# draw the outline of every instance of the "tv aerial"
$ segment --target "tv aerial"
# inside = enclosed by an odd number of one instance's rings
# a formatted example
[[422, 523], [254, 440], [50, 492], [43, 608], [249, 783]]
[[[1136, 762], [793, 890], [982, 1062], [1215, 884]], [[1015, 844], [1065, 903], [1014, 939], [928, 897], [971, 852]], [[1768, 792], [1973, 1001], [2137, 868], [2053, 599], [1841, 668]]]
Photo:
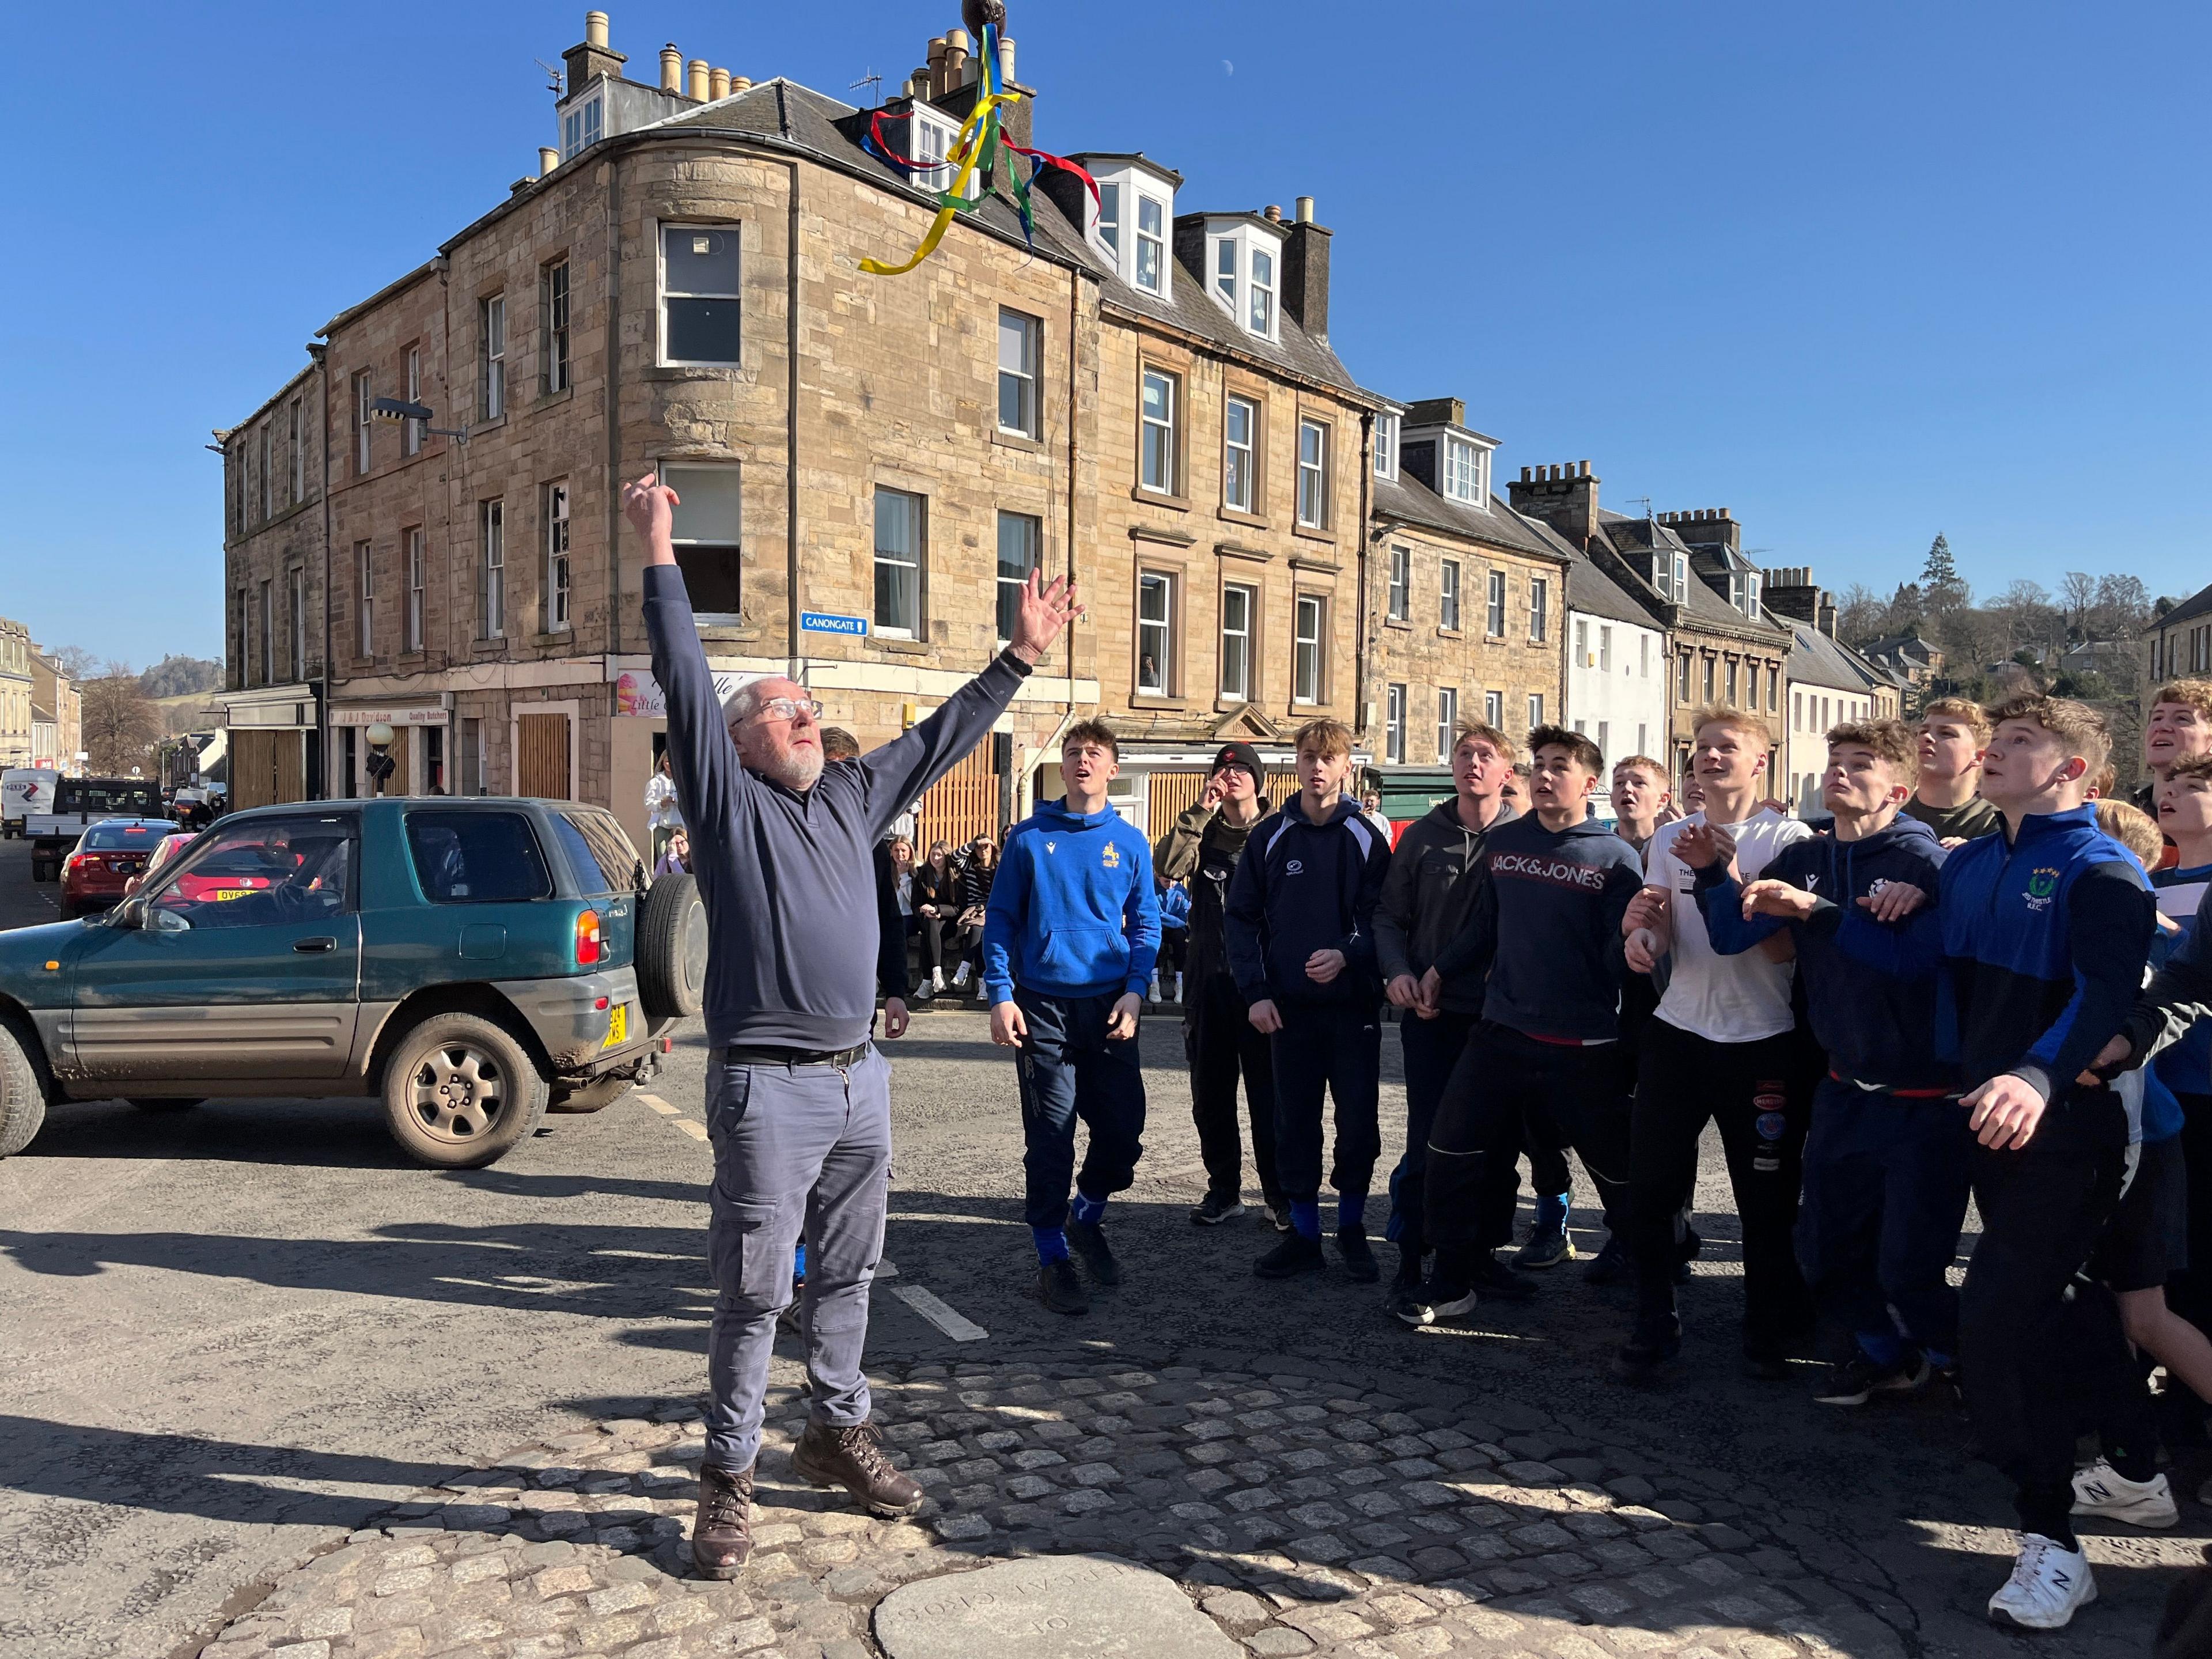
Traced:
[[561, 67], [549, 63], [542, 59], [533, 59], [537, 66], [548, 76], [548, 89], [557, 94], [564, 90], [564, 71]]

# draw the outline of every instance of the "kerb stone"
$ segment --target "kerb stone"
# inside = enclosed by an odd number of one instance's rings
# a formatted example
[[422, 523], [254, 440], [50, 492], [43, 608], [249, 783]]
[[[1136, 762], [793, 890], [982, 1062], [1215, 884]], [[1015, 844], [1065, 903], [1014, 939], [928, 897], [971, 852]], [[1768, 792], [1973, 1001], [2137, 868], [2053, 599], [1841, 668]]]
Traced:
[[1105, 1555], [1030, 1558], [909, 1583], [890, 1593], [874, 1612], [874, 1635], [890, 1659], [1238, 1659], [1238, 1648], [1164, 1576]]

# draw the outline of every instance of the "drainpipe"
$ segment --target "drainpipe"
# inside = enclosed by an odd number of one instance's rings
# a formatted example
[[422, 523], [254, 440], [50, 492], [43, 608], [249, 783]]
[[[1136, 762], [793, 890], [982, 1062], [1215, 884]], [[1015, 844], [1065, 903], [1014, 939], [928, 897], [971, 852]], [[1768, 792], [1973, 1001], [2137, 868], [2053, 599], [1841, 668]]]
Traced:
[[1373, 412], [1362, 414], [1360, 520], [1358, 539], [1357, 602], [1355, 619], [1355, 727], [1363, 737], [1368, 729], [1366, 690], [1370, 676], [1368, 656], [1370, 637], [1368, 622], [1370, 555], [1372, 540], [1371, 508]]
[[331, 645], [331, 590], [332, 521], [330, 459], [330, 385], [327, 366], [328, 343], [308, 348], [316, 361], [322, 396], [322, 463], [321, 491], [323, 501], [322, 687], [317, 710], [317, 747], [323, 773], [322, 780], [311, 781], [308, 799], [327, 799], [331, 758], [331, 702], [332, 661]]
[[[621, 296], [621, 164], [616, 158], [602, 164], [608, 181], [606, 234], [608, 270], [604, 328], [604, 416], [607, 434], [606, 544], [609, 553], [609, 606], [605, 650], [611, 655], [621, 650], [623, 544], [620, 537], [622, 514], [620, 501], [622, 453], [618, 383]], [[610, 715], [613, 707], [613, 687], [610, 684], [605, 691]]]
[[799, 465], [799, 289], [800, 171], [798, 161], [787, 162], [790, 173], [787, 234], [787, 647], [790, 678], [800, 684], [803, 668], [800, 647], [800, 534]]

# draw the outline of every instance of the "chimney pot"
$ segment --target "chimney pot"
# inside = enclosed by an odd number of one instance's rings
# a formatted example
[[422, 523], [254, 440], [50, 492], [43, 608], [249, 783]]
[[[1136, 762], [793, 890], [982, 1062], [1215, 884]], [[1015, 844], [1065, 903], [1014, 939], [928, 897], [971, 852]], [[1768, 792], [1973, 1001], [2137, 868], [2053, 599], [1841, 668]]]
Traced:
[[966, 85], [970, 47], [969, 40], [964, 30], [954, 29], [946, 35], [943, 67], [944, 72], [939, 85], [942, 91], [949, 93]]
[[1012, 85], [1016, 80], [1016, 44], [1013, 40], [1001, 36], [999, 41], [999, 78], [1002, 85]]
[[719, 100], [729, 95], [731, 82], [730, 73], [726, 68], [715, 67], [709, 71], [709, 95], [711, 100]]
[[1579, 462], [1578, 476], [1584, 477], [1589, 476], [1591, 466], [1590, 460], [1583, 459]]
[[660, 52], [660, 87], [663, 91], [680, 94], [683, 88], [683, 54], [673, 42], [665, 45]]
[[1311, 223], [1315, 222], [1315, 198], [1310, 196], [1300, 196], [1296, 198], [1294, 210], [1296, 222], [1301, 223]]
[[710, 89], [710, 69], [705, 59], [691, 59], [688, 64], [689, 84], [689, 95], [692, 101], [702, 103], [708, 101]]
[[1532, 467], [1525, 465], [1521, 468], [1521, 482], [1525, 483], [1531, 482]]
[[1276, 204], [1268, 204], [1262, 210], [1262, 216], [1271, 222], [1279, 224], [1282, 221], [1281, 209]]
[[591, 10], [586, 14], [585, 28], [586, 40], [589, 46], [604, 49], [609, 45], [609, 18], [606, 11]]
[[556, 170], [560, 161], [559, 151], [553, 147], [541, 146], [538, 151], [540, 167], [539, 174], [541, 178], [549, 175]]
[[730, 91], [732, 95], [750, 90], [753, 83], [750, 77], [732, 75], [730, 83]]

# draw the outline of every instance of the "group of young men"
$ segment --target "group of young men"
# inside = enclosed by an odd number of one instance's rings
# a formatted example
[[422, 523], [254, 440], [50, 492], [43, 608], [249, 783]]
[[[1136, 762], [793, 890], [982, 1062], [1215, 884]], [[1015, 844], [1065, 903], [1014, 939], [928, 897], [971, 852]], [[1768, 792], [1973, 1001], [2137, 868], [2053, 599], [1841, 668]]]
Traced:
[[[2094, 711], [2062, 698], [1930, 704], [1917, 725], [1867, 720], [1830, 730], [1818, 829], [1767, 799], [1771, 738], [1761, 720], [1724, 705], [1699, 710], [1681, 817], [1666, 766], [1637, 756], [1612, 768], [1613, 828], [1594, 817], [1606, 760], [1581, 732], [1545, 726], [1521, 746], [1487, 724], [1462, 723], [1452, 756], [1454, 796], [1390, 839], [1346, 792], [1352, 734], [1325, 720], [1297, 732], [1297, 793], [1270, 812], [1264, 764], [1247, 744], [1224, 745], [1198, 799], [1150, 849], [1107, 803], [1118, 745], [1098, 721], [1071, 728], [1060, 758], [1068, 793], [1011, 833], [984, 936], [994, 1040], [1018, 1049], [1028, 1196], [1043, 1304], [1073, 1316], [1121, 1275], [1103, 1223], [1109, 1199], [1133, 1184], [1146, 1107], [1133, 1036], [1160, 938], [1153, 866], [1191, 891], [1183, 1024], [1207, 1191], [1191, 1219], [1212, 1226], [1243, 1212], [1239, 1079], [1267, 1216], [1280, 1235], [1254, 1270], [1278, 1280], [1325, 1271], [1323, 1188], [1334, 1194], [1334, 1258], [1355, 1281], [1380, 1279], [1366, 1210], [1376, 1165], [1383, 1005], [1397, 1009], [1408, 1120], [1382, 1234], [1399, 1252], [1387, 1309], [1416, 1328], [1537, 1293], [1530, 1270], [1570, 1260], [1568, 1152], [1595, 1187], [1608, 1237], [1589, 1277], [1633, 1283], [1636, 1313], [1616, 1364], [1632, 1382], [1659, 1377], [1682, 1346], [1676, 1291], [1700, 1243], [1687, 1224], [1703, 1130], [1717, 1126], [1742, 1229], [1745, 1369], [1778, 1380], [1820, 1325], [1840, 1344], [1815, 1398], [1844, 1407], [1946, 1381], [1967, 1400], [1984, 1451], [2015, 1484], [2022, 1548], [1990, 1613], [1999, 1623], [2053, 1628], [2096, 1592], [2070, 1516], [2173, 1523], [2139, 1350], [2202, 1392], [2212, 1389], [2212, 1346], [2183, 1314], [2212, 1317], [2212, 1245], [2186, 1277], [2189, 1237], [2212, 1226], [2212, 962], [2191, 927], [2212, 878], [2212, 683], [2183, 682], [2158, 693], [2146, 745], [2156, 823], [2108, 800], [2110, 735]], [[1949, 1282], [1970, 1194], [1984, 1222], [1961, 1294]], [[1509, 1264], [1524, 1156], [1537, 1188], [1534, 1232]], [[2087, 1401], [2106, 1455], [2078, 1473], [2072, 1453]]]

